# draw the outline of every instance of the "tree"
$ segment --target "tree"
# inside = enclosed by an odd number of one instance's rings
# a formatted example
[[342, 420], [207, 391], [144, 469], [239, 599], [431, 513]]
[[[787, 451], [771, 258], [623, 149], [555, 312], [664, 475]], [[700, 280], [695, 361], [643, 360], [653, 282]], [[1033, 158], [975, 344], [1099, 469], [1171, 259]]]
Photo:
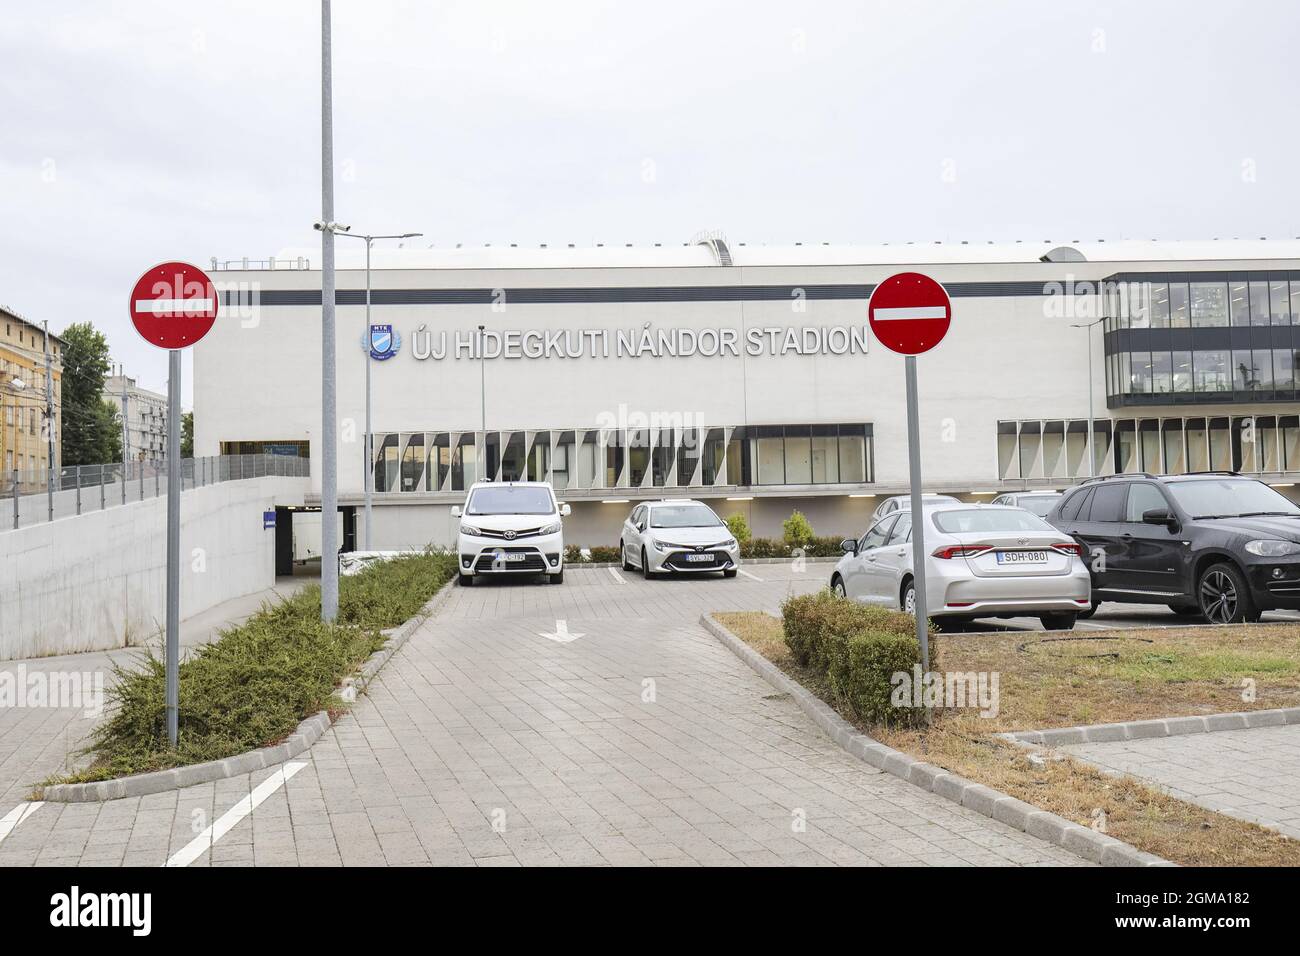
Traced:
[[792, 548], [806, 548], [814, 536], [813, 530], [805, 515], [801, 512], [796, 510], [783, 523], [783, 532], [784, 542]]
[[193, 412], [182, 412], [180, 448], [180, 453], [182, 458], [193, 458], [193, 429], [194, 425]]
[[120, 427], [114, 408], [103, 399], [104, 380], [110, 369], [109, 349], [106, 337], [89, 322], [71, 324], [61, 335], [65, 342], [61, 383], [62, 420], [61, 451], [63, 465], [95, 464], [118, 460], [121, 454]]

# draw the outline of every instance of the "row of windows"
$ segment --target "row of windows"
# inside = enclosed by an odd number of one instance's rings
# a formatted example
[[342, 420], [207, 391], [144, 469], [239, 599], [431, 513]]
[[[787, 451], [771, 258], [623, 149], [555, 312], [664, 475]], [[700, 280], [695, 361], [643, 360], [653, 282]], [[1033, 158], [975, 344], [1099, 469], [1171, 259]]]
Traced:
[[1088, 467], [1087, 420], [1039, 420], [998, 422], [998, 476], [1002, 479], [1058, 479], [1066, 481], [1097, 475], [1143, 472], [1174, 474], [1213, 470], [1229, 470], [1262, 475], [1300, 471], [1300, 416], [1223, 416], [1098, 420], [1094, 421], [1093, 468]]
[[1104, 285], [1105, 313], [1114, 323], [1106, 328], [1194, 328], [1239, 326], [1300, 325], [1300, 282], [1283, 275], [1245, 274], [1224, 279], [1202, 279], [1159, 281], [1144, 280], [1109, 282]]
[[1108, 395], [1133, 396], [1147, 395], [1216, 394], [1221, 400], [1229, 396], [1222, 393], [1249, 393], [1252, 400], [1262, 400], [1274, 396], [1262, 396], [1261, 392], [1293, 392], [1300, 388], [1300, 350], [1289, 348], [1234, 348], [1222, 349], [1120, 351], [1107, 357]]
[[1059, 518], [1063, 521], [1141, 523], [1143, 514], [1152, 510], [1168, 510], [1170, 506], [1162, 493], [1154, 484], [1142, 482], [1121, 482], [1117, 483], [1102, 483], [1069, 496], [1062, 505]]
[[786, 485], [858, 484], [872, 481], [872, 425], [854, 424], [516, 431], [383, 433], [374, 435], [373, 486], [377, 492], [461, 491], [480, 479], [550, 481], [557, 490]]

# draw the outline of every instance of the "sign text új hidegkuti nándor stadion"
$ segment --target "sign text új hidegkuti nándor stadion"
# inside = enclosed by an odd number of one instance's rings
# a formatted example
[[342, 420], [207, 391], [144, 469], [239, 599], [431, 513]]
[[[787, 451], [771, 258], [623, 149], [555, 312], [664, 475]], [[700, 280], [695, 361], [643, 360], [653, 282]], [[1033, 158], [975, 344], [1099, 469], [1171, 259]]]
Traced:
[[[1230, 469], [1259, 476], [1291, 494], [1300, 474], [1300, 241], [1113, 242], [750, 247], [714, 238], [674, 248], [375, 250], [368, 333], [363, 260], [338, 255], [339, 493], [346, 522], [355, 522], [367, 467], [375, 480], [373, 546], [384, 549], [449, 543], [456, 527], [448, 512], [474, 480], [547, 479], [573, 508], [565, 538], [578, 545], [610, 545], [632, 501], [682, 495], [708, 500], [721, 514], [744, 510], [756, 535], [780, 536], [780, 522], [798, 508], [821, 535], [860, 535], [880, 498], [908, 487], [902, 364], [871, 340], [866, 305], [876, 284], [899, 272], [919, 272], [938, 280], [951, 298], [953, 326], [941, 345], [917, 359], [925, 489], [979, 501], [1014, 488], [1061, 488], [1093, 474]], [[272, 450], [311, 456], [314, 488], [319, 489], [321, 273], [306, 252], [269, 261], [212, 262], [225, 320], [194, 349], [195, 455]], [[374, 454], [364, 453], [364, 382], [366, 361], [372, 362]]]

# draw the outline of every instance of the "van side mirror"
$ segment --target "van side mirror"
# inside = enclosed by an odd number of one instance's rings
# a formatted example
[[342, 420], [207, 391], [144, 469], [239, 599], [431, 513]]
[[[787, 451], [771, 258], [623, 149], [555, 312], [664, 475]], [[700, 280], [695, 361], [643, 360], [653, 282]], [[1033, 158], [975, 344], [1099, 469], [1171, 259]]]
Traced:
[[450, 515], [454, 518], [458, 518], [462, 517], [462, 511], [461, 507], [457, 505], [458, 506], [453, 506], [450, 510]]
[[559, 512], [562, 517], [571, 515], [571, 506], [567, 503], [562, 503], [559, 508]]
[[844, 539], [841, 543], [841, 550], [846, 554], [857, 554], [857, 539]]

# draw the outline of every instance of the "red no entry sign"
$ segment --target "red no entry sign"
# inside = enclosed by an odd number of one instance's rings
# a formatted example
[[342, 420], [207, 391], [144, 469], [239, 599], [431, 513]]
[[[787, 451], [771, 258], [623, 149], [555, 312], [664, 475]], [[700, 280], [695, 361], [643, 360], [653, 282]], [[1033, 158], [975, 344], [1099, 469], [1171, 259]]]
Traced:
[[132, 289], [129, 310], [133, 325], [144, 339], [157, 347], [172, 350], [188, 348], [204, 337], [214, 324], [218, 311], [217, 292], [209, 277], [198, 267], [183, 262], [168, 262], [149, 268]]
[[874, 334], [880, 343], [894, 352], [906, 355], [915, 355], [927, 352], [942, 341], [951, 324], [951, 304], [948, 294], [941, 284], [927, 276], [917, 273], [900, 273], [889, 277], [876, 286], [868, 303], [868, 320]]

